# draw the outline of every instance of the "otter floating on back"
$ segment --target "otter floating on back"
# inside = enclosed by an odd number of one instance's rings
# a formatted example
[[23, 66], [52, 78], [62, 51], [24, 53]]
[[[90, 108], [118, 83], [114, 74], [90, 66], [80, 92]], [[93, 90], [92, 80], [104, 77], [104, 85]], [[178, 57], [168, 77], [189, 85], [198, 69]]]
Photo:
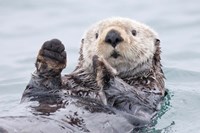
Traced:
[[147, 126], [151, 121], [159, 110], [163, 99], [165, 90], [164, 85], [164, 75], [161, 67], [160, 58], [160, 42], [157, 33], [147, 26], [141, 23], [125, 18], [111, 18], [99, 22], [94, 25], [87, 31], [83, 37], [80, 52], [79, 63], [73, 72], [67, 75], [61, 76], [61, 71], [66, 67], [66, 54], [64, 46], [59, 40], [55, 39], [45, 42], [38, 54], [36, 62], [36, 70], [33, 75], [29, 84], [23, 94], [22, 101], [30, 100], [31, 101], [38, 101], [42, 104], [53, 105], [53, 104], [60, 105], [56, 109], [65, 107], [67, 109], [66, 99], [78, 99], [80, 103], [73, 102], [77, 107], [81, 107], [92, 112], [99, 112], [119, 114], [133, 125], [133, 128], [139, 128]]
[[[64, 84], [70, 90], [70, 94], [74, 95], [87, 96], [100, 99], [105, 105], [108, 101], [108, 105], [124, 111], [128, 112], [137, 116], [139, 112], [144, 113], [142, 110], [143, 107], [150, 107], [153, 113], [153, 109], [157, 110], [157, 106], [163, 97], [165, 92], [164, 83], [164, 75], [161, 67], [160, 58], [160, 41], [156, 32], [147, 26], [138, 22], [125, 18], [111, 18], [99, 22], [95, 24], [87, 31], [83, 37], [80, 52], [79, 63], [75, 71], [70, 74], [63, 77]], [[95, 65], [94, 57], [99, 58], [101, 63]], [[90, 94], [94, 92], [94, 95]]]

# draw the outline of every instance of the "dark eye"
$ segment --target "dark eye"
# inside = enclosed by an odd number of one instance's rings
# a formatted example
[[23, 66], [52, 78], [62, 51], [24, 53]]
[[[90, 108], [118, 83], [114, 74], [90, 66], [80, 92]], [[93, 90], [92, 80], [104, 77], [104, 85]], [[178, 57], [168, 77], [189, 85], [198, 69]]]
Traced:
[[98, 33], [96, 33], [95, 36], [96, 40], [98, 37]]
[[136, 36], [137, 33], [136, 30], [133, 30], [131, 31], [133, 36]]

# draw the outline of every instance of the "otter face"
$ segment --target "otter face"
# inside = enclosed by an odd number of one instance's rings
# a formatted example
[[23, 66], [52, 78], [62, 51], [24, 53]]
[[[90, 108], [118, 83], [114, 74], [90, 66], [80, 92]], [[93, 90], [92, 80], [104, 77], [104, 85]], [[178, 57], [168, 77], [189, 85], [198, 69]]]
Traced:
[[106, 61], [120, 73], [126, 72], [135, 69], [138, 65], [143, 64], [148, 61], [152, 59], [156, 49], [155, 44], [156, 39], [158, 38], [156, 33], [151, 29], [145, 25], [127, 18], [112, 18], [101, 21], [90, 28], [86, 33], [83, 38], [82, 45], [82, 49], [83, 67], [86, 68], [90, 67], [92, 64], [92, 57], [95, 55], [105, 59]]

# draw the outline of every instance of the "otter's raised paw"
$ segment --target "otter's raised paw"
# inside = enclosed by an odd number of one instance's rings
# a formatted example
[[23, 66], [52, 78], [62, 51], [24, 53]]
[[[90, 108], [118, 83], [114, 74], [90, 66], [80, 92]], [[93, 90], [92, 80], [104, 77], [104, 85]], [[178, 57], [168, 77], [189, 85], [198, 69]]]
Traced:
[[37, 71], [42, 72], [48, 72], [50, 71], [59, 72], [59, 73], [65, 68], [66, 64], [66, 54], [64, 45], [62, 44], [60, 40], [56, 39], [51, 39], [53, 40], [47, 41], [45, 42], [41, 48], [37, 57], [36, 63]]
[[42, 47], [39, 54], [40, 55], [46, 58], [57, 61], [60, 63], [65, 63], [66, 61], [66, 52], [64, 51], [65, 49], [64, 45], [62, 44], [60, 40], [56, 39], [51, 39], [53, 40], [47, 41], [45, 42]]

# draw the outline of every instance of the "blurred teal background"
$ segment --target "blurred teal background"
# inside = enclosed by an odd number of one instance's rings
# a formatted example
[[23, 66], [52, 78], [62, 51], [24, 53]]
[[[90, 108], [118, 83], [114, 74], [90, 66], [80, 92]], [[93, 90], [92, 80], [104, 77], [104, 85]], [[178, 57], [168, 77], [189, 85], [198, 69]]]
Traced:
[[93, 23], [102, 19], [115, 16], [128, 17], [147, 24], [158, 32], [160, 36], [162, 51], [162, 62], [166, 77], [166, 87], [169, 91], [171, 100], [166, 105], [168, 111], [157, 120], [155, 130], [162, 132], [168, 132], [189, 133], [187, 132], [198, 133], [200, 130], [200, 0], [156, 0], [148, 1], [142, 0], [138, 1], [134, 0], [121, 0], [115, 1], [99, 0], [32, 0], [0, 0], [0, 117], [8, 110], [15, 107], [19, 103], [21, 95], [30, 78], [31, 74], [34, 70], [34, 64], [37, 53], [44, 41], [54, 38], [60, 39], [65, 45], [68, 55], [68, 65], [63, 73], [71, 72], [76, 67], [81, 37], [85, 30]]

